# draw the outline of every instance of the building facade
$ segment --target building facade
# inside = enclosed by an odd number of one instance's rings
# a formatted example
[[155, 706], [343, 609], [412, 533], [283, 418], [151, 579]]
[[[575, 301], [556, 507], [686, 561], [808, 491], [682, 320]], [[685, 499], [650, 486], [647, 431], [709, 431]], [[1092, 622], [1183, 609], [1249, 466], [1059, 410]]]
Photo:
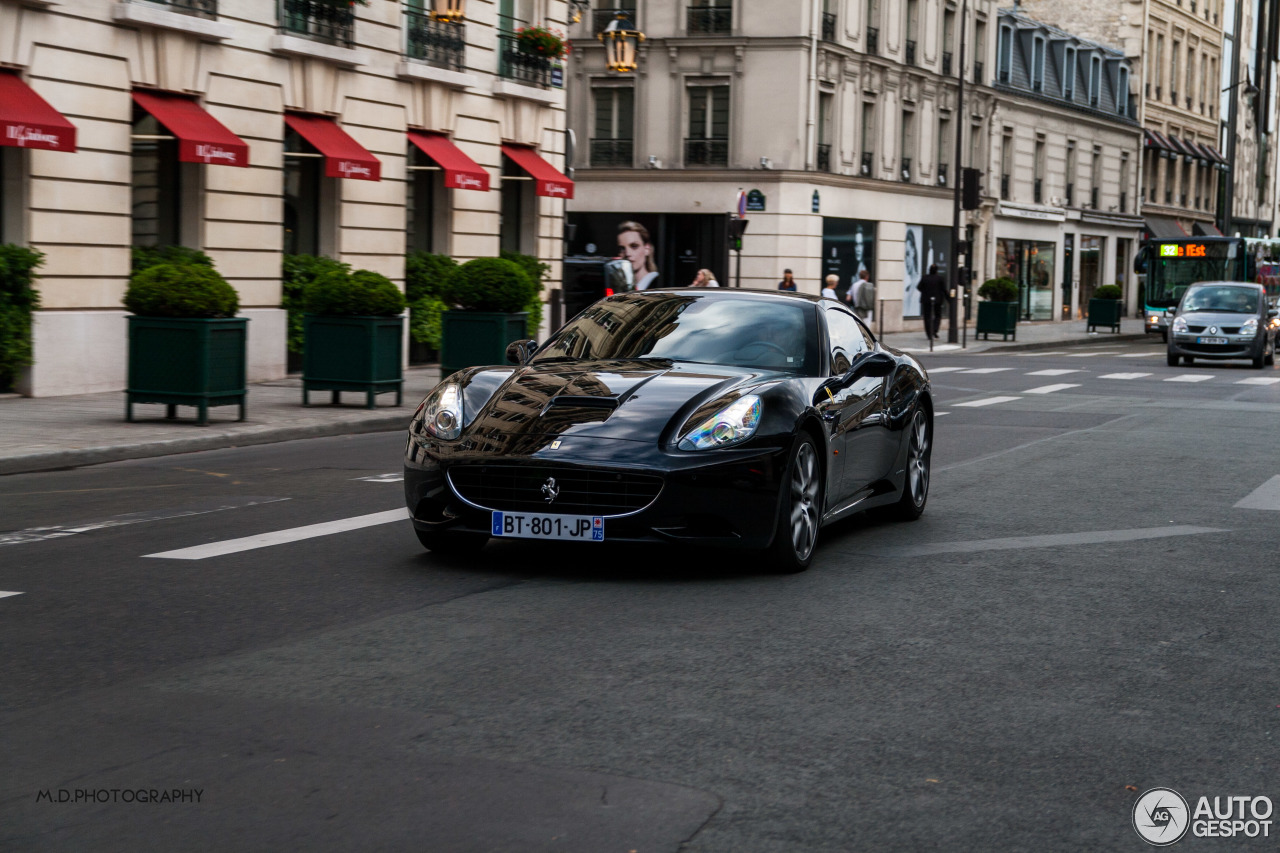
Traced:
[[1230, 2], [1225, 10], [1223, 54], [1229, 62], [1220, 82], [1221, 112], [1224, 123], [1224, 149], [1234, 165], [1222, 208], [1231, 218], [1222, 224], [1228, 233], [1251, 237], [1266, 237], [1276, 235], [1276, 129], [1277, 61], [1280, 57], [1280, 2], [1276, 0], [1242, 0], [1237, 5]]
[[286, 253], [324, 254], [403, 282], [405, 250], [424, 249], [466, 260], [514, 248], [552, 263], [553, 287], [559, 274], [564, 205], [573, 185], [563, 175], [564, 95], [559, 64], [521, 52], [514, 33], [526, 22], [566, 26], [565, 0], [469, 0], [464, 21], [440, 21], [419, 3], [377, 1], [361, 6], [299, 0], [0, 0], [0, 88], [28, 107], [59, 115], [74, 133], [51, 144], [16, 128], [31, 124], [4, 96], [0, 241], [27, 244], [47, 255], [38, 283], [42, 302], [33, 324], [35, 360], [24, 391], [39, 395], [115, 390], [125, 385], [126, 347], [123, 299], [134, 246], [178, 244], [205, 251], [236, 290], [249, 325], [249, 379], [279, 378], [286, 370], [286, 318], [281, 306], [281, 262]]

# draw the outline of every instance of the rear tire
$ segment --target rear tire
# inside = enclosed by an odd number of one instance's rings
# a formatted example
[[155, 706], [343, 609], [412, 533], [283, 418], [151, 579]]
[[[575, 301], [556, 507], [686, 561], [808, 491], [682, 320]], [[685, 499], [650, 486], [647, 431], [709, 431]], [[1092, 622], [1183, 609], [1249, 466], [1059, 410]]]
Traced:
[[898, 502], [889, 508], [888, 517], [901, 521], [913, 521], [921, 516], [927, 503], [931, 468], [932, 428], [926, 412], [918, 408], [913, 416], [909, 429], [906, 471], [902, 493]]
[[802, 434], [800, 440], [792, 454], [784, 479], [774, 540], [767, 552], [769, 569], [776, 573], [789, 574], [802, 572], [809, 567], [816, 545], [821, 519], [823, 468], [813, 441], [808, 435]]
[[421, 544], [427, 549], [436, 554], [443, 556], [464, 556], [476, 553], [487, 543], [489, 537], [480, 534], [451, 532], [425, 531], [415, 528], [415, 532]]
[[1264, 357], [1264, 364], [1267, 366], [1274, 366], [1275, 362], [1275, 340], [1272, 339]]

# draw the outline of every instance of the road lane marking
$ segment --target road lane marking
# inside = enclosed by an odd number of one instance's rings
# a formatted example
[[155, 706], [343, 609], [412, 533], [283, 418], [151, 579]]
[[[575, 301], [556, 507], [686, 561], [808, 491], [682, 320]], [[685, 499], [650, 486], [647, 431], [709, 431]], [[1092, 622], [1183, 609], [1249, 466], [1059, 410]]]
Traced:
[[1111, 356], [1119, 354], [1119, 351], [1104, 351], [1102, 352], [1097, 352], [1075, 353], [1069, 354], [1065, 357], [1078, 358], [1083, 358], [1105, 356]]
[[1125, 380], [1132, 380], [1150, 376], [1154, 374], [1142, 372], [1132, 372], [1128, 373], [1115, 373], [1103, 375], [1098, 378], [1102, 379]]
[[260, 534], [252, 536], [169, 551], [145, 555], [150, 558], [197, 560], [282, 544], [405, 520], [410, 516], [406, 507], [382, 512]]
[[945, 366], [943, 367], [930, 367], [926, 368], [926, 372], [930, 374], [952, 372], [966, 370], [964, 367], [952, 366]]
[[1160, 352], [1144, 352], [1142, 353], [1132, 353], [1122, 354], [1117, 357], [1121, 358], [1135, 358], [1152, 357], [1164, 354]]
[[1048, 394], [1072, 388], [1082, 387], [1078, 384], [1053, 384], [1042, 386], [1021, 392], [1025, 394]]
[[1042, 352], [1017, 353], [1018, 357], [1033, 357], [1052, 356], [1065, 354], [1066, 351], [1046, 351]]
[[1167, 378], [1162, 381], [1169, 382], [1199, 382], [1211, 380], [1212, 375], [1208, 374], [1183, 374], [1176, 376]]
[[1080, 369], [1046, 369], [1027, 373], [1028, 376], [1060, 376], [1078, 372], [1084, 372]]
[[990, 367], [986, 368], [972, 368], [962, 371], [967, 374], [990, 374], [1008, 371], [1015, 369], [1010, 367]]
[[1235, 384], [1256, 385], [1272, 385], [1280, 382], [1280, 378], [1272, 377], [1254, 377], [1237, 381]]
[[995, 397], [986, 398], [960, 403], [953, 404], [957, 407], [980, 407], [998, 404], [1006, 402], [1015, 401], [1021, 398], [1014, 396], [997, 396]]
[[402, 482], [404, 478], [403, 472], [398, 472], [366, 477], [352, 478], [356, 481], [362, 481], [378, 483], [393, 483]]
[[284, 497], [246, 497], [238, 499], [217, 501], [215, 505], [203, 508], [176, 509], [124, 514], [103, 520], [77, 525], [58, 525], [33, 528], [0, 534], [0, 546], [22, 544], [60, 538], [93, 531], [135, 524], [193, 516], [289, 500]]
[[1229, 532], [1223, 529], [1185, 525], [1162, 527], [1028, 536], [936, 543], [884, 548], [857, 549], [859, 553], [890, 557], [917, 557], [951, 553], [969, 553], [989, 551], [1056, 547], [1127, 542], [1181, 536]]
[[939, 417], [948, 415], [951, 413], [946, 411], [941, 411], [943, 412], [935, 412], [935, 417]]
[[15, 596], [23, 594], [22, 592], [8, 591], [0, 591], [0, 598]]
[[1234, 505], [1234, 508], [1280, 511], [1280, 475], [1273, 477]]

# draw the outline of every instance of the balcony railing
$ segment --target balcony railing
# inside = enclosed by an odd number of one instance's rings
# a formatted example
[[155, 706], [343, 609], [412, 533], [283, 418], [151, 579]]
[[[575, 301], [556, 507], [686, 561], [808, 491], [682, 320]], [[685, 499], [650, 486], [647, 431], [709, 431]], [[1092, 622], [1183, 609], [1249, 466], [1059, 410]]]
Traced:
[[548, 57], [526, 53], [519, 49], [517, 36], [502, 33], [499, 37], [501, 48], [500, 76], [524, 84], [545, 88], [551, 88], [553, 61]]
[[879, 29], [876, 27], [868, 27], [866, 31], [866, 53], [874, 55], [878, 55], [878, 39]]
[[1099, 187], [1092, 187], [1090, 195], [1090, 207], [1095, 210], [1099, 209]]
[[905, 62], [909, 65], [916, 65], [916, 48], [917, 44], [915, 40], [905, 40]]
[[911, 171], [912, 162], [911, 158], [902, 158], [900, 165], [900, 177], [903, 182], [907, 182], [911, 181], [912, 175], [912, 169]]
[[940, 163], [937, 167], [937, 182], [939, 186], [947, 186], [948, 176], [948, 164]]
[[1010, 174], [1002, 174], [1000, 182], [1000, 194], [1002, 200], [1010, 200]]
[[590, 143], [590, 165], [598, 167], [608, 167], [612, 166], [629, 167], [633, 164], [633, 154], [634, 148], [632, 139], [591, 138]]
[[689, 35], [727, 34], [731, 33], [732, 20], [731, 7], [689, 7], [687, 11], [687, 31]]
[[279, 26], [281, 31], [289, 34], [306, 36], [315, 40], [348, 48], [354, 48], [354, 33], [355, 15], [351, 8], [339, 8], [327, 3], [314, 0], [280, 0], [279, 13]]
[[949, 77], [952, 73], [952, 52], [943, 52], [942, 57], [942, 74]]
[[615, 8], [609, 9], [600, 9], [592, 10], [592, 31], [594, 35], [603, 31], [610, 23], [616, 19], [619, 13], [625, 13], [633, 24], [636, 20], [636, 2], [620, 2], [615, 4]]
[[458, 71], [465, 71], [465, 24], [461, 22], [456, 23], [433, 19], [429, 14], [410, 9], [406, 13], [407, 24], [406, 41], [406, 55], [410, 58], [422, 60], [435, 67]]
[[1074, 183], [1067, 183], [1065, 190], [1065, 204], [1069, 207], [1074, 205]]
[[150, 0], [151, 3], [164, 6], [175, 12], [215, 20], [218, 15], [218, 0]]
[[729, 140], [725, 138], [702, 139], [686, 138], [684, 145], [684, 165], [689, 166], [723, 166], [728, 165], [728, 152]]
[[981, 84], [985, 82], [984, 76], [985, 72], [985, 63], [982, 61], [975, 61], [973, 65], [974, 71], [974, 83]]
[[1043, 185], [1043, 178], [1035, 178], [1033, 182], [1033, 201], [1038, 204], [1042, 203]]
[[[1127, 213], [1127, 192], [1121, 191], [1119, 198], [1119, 213]], [[1197, 207], [1199, 206], [1197, 198]]]
[[831, 144], [818, 144], [816, 152], [816, 167], [818, 171], [827, 172], [831, 171]]
[[837, 21], [835, 13], [828, 13], [824, 12], [822, 18], [822, 40], [833, 42], [837, 40]]
[[861, 155], [860, 170], [860, 176], [869, 177], [872, 175], [873, 162], [874, 158], [873, 152], [867, 152], [863, 151]]

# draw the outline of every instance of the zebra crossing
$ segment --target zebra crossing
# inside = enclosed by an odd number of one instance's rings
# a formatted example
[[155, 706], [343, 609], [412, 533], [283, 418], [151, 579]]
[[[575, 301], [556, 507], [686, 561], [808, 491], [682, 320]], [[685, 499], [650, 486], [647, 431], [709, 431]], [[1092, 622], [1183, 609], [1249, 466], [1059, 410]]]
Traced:
[[[1268, 386], [1280, 384], [1280, 376], [1254, 376], [1242, 379], [1234, 379], [1229, 375], [1221, 376], [1211, 373], [1185, 373], [1161, 378], [1152, 381], [1183, 383], [1199, 383], [1217, 380], [1225, 380], [1237, 385]], [[1016, 368], [1004, 367], [971, 368], [959, 366], [940, 366], [926, 369], [930, 376], [941, 374], [964, 375], [986, 375], [1014, 371]], [[1156, 377], [1154, 373], [1137, 371], [1100, 374], [1095, 378], [1103, 380], [1130, 381]], [[1046, 369], [1024, 372], [1024, 376], [1045, 377], [1056, 377], [1087, 372], [1082, 369]], [[1081, 387], [1077, 384], [1060, 386], [1064, 388]]]

